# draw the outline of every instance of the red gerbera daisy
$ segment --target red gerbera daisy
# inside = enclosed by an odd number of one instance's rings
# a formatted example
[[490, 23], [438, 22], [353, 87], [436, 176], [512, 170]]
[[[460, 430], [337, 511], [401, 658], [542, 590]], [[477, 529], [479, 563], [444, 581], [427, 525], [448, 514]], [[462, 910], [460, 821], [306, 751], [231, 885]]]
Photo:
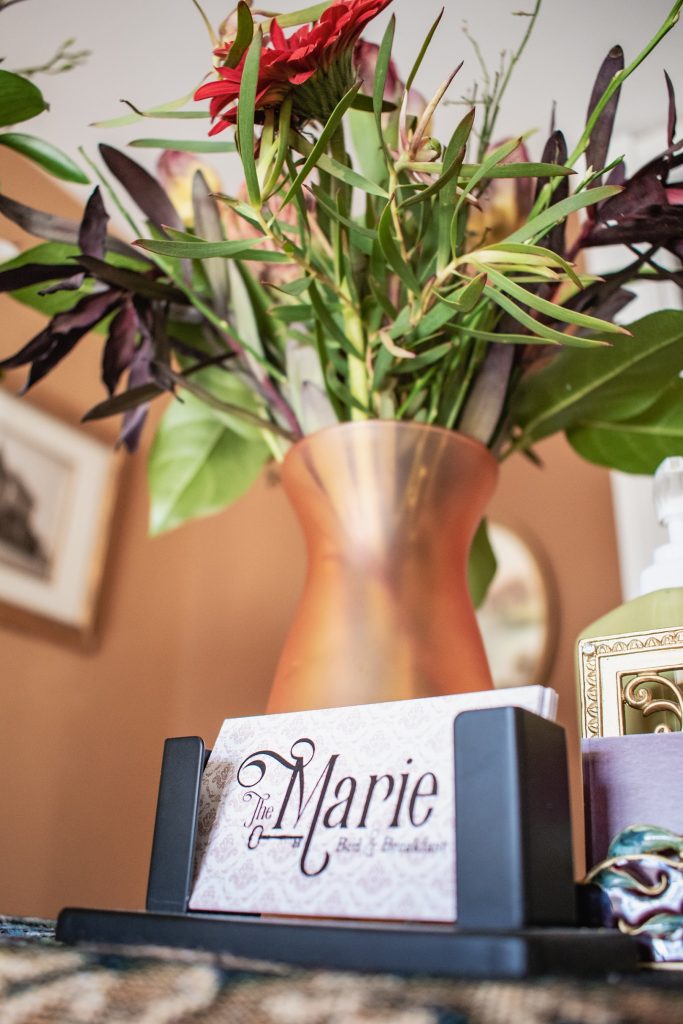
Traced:
[[[352, 60], [353, 48], [366, 24], [382, 11], [393, 0], [335, 0], [316, 23], [300, 28], [287, 39], [275, 18], [272, 22], [261, 56], [256, 102], [256, 110], [278, 107], [288, 95], [293, 94], [293, 113], [303, 120], [325, 121], [356, 79]], [[212, 118], [218, 118], [209, 134], [215, 134], [236, 123], [237, 109], [241, 80], [246, 58], [246, 53], [234, 69], [221, 65], [216, 68], [220, 78], [199, 87], [194, 99], [211, 98], [210, 111]], [[223, 60], [229, 55], [232, 42], [214, 51]]]

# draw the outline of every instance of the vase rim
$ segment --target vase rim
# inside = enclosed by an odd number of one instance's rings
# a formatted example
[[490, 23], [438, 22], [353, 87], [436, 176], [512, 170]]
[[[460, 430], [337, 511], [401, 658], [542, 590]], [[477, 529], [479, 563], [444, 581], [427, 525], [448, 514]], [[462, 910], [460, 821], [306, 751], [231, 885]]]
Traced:
[[482, 442], [463, 433], [446, 427], [409, 420], [396, 420], [373, 418], [369, 419], [339, 422], [322, 428], [304, 436], [296, 441], [285, 456], [284, 463], [292, 455], [321, 436], [333, 433], [352, 432], [358, 432], [364, 429], [369, 429], [373, 431], [392, 430], [414, 431], [421, 433], [427, 432], [446, 436], [465, 446], [470, 447], [478, 452], [480, 456], [490, 461], [497, 470], [498, 463], [492, 452]]

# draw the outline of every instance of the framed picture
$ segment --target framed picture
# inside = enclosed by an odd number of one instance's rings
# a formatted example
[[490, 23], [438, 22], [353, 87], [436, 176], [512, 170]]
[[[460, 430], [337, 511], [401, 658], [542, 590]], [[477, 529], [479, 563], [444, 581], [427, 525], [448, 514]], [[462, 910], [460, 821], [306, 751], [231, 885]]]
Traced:
[[88, 644], [94, 637], [98, 605], [119, 472], [119, 459], [108, 445], [42, 411], [0, 390], [0, 622], [44, 630], [56, 637], [72, 638]]
[[581, 735], [586, 739], [648, 733], [676, 732], [681, 730], [683, 719], [683, 629], [667, 628], [644, 632], [586, 639], [579, 642], [578, 654], [581, 700]]

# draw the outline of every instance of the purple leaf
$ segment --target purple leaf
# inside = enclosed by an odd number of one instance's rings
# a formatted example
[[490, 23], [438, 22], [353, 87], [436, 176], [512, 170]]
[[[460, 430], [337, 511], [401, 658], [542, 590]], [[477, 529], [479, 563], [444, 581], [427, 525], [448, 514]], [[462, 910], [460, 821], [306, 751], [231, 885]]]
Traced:
[[78, 264], [86, 269], [92, 276], [109, 285], [130, 292], [148, 299], [164, 300], [170, 302], [187, 304], [187, 300], [182, 292], [147, 275], [114, 266], [96, 258], [84, 255], [76, 258]]
[[0, 292], [10, 292], [44, 282], [70, 276], [73, 272], [73, 264], [57, 264], [53, 265], [43, 264], [26, 264], [0, 272]]
[[[149, 402], [144, 402], [125, 412], [121, 431], [116, 445], [123, 444], [130, 453], [136, 452], [149, 409]], [[152, 356], [152, 347], [151, 340], [148, 336], [138, 348], [131, 366], [128, 381], [128, 390], [135, 390], [153, 382], [150, 370], [150, 364]]]
[[109, 218], [104, 205], [99, 187], [98, 185], [91, 195], [86, 205], [79, 231], [79, 245], [82, 252], [86, 255], [102, 260], [105, 254], [107, 233], [107, 225]]
[[108, 168], [126, 190], [142, 212], [160, 231], [164, 225], [183, 231], [185, 226], [166, 193], [156, 179], [137, 163], [115, 148], [101, 143], [99, 149]]
[[135, 346], [139, 331], [138, 317], [132, 302], [127, 301], [121, 308], [112, 320], [103, 353], [102, 364], [102, 380], [110, 395], [114, 394], [122, 373], [129, 367], [133, 360], [135, 352]]
[[55, 316], [45, 329], [14, 356], [0, 363], [0, 368], [9, 368], [32, 363], [28, 378], [23, 389], [24, 394], [55, 367], [74, 347], [85, 334], [105, 317], [113, 305], [119, 301], [119, 293], [110, 291], [84, 297], [73, 309]]
[[52, 343], [49, 327], [46, 327], [37, 335], [27, 343], [15, 354], [0, 361], [0, 370], [11, 369], [26, 365], [42, 355], [48, 350]]
[[610, 172], [605, 183], [608, 185], [622, 187], [626, 181], [626, 166], [624, 161], [622, 159]]
[[[541, 159], [544, 162], [559, 164], [566, 164], [568, 153], [566, 141], [562, 132], [558, 130], [552, 133], [545, 145]], [[539, 244], [560, 255], [564, 255], [566, 250], [565, 237], [565, 223], [559, 223], [552, 228], [544, 238], [540, 240]], [[569, 183], [567, 177], [561, 179], [554, 192], [553, 201], [557, 202], [569, 197]], [[536, 188], [536, 199], [549, 179], [545, 178], [538, 178]]]
[[89, 329], [97, 324], [121, 298], [120, 292], [112, 290], [107, 290], [83, 297], [71, 310], [59, 313], [54, 316], [49, 326], [52, 332], [60, 334], [84, 327]]
[[[620, 94], [620, 87], [612, 96], [600, 115], [593, 129], [586, 153], [587, 165], [595, 171], [599, 171], [605, 166]], [[622, 47], [617, 45], [610, 50], [600, 68], [592, 91], [587, 114], [588, 121], [615, 75], [624, 70], [624, 57]], [[595, 187], [602, 182], [599, 175], [590, 186]]]
[[[4, 195], [0, 195], [0, 212], [11, 221], [32, 235], [48, 240], [78, 246], [80, 225], [77, 221], [60, 217], [34, 209]], [[131, 246], [111, 236], [107, 236], [107, 250], [133, 258], [141, 262], [148, 262], [142, 254]]]
[[677, 114], [675, 94], [673, 84], [667, 72], [664, 71], [665, 78], [669, 101], [667, 127], [667, 141], [668, 147], [674, 146], [674, 141], [677, 129]]
[[599, 226], [593, 230], [583, 243], [587, 247], [622, 243], [631, 245], [645, 242], [659, 246], [677, 246], [683, 238], [683, 207], [668, 207], [652, 217], [636, 217], [628, 221], [605, 227]]
[[666, 192], [662, 183], [659, 179], [653, 176], [636, 176], [625, 183], [623, 190], [600, 205], [598, 216], [599, 221], [623, 221], [630, 218], [646, 216], [650, 212], [655, 216], [659, 216], [660, 209], [667, 205]]

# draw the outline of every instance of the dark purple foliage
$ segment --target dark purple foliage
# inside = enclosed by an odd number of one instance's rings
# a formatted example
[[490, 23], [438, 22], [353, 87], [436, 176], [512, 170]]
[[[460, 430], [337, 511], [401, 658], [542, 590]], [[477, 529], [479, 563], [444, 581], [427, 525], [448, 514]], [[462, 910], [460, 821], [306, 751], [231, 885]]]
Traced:
[[[621, 89], [617, 89], [601, 113], [593, 130], [586, 153], [587, 165], [595, 171], [599, 171], [605, 166]], [[587, 113], [587, 121], [591, 116], [615, 75], [624, 69], [624, 57], [622, 47], [616, 44], [608, 53], [599, 70], [591, 96]], [[601, 176], [595, 179], [594, 185], [600, 184]]]
[[136, 310], [132, 301], [128, 297], [112, 320], [103, 353], [102, 362], [102, 380], [110, 395], [114, 394], [122, 374], [131, 364], [134, 358], [136, 344], [140, 329]]
[[142, 212], [159, 229], [168, 226], [177, 230], [184, 230], [184, 224], [167, 195], [157, 180], [137, 163], [115, 148], [101, 143], [99, 147], [102, 158], [111, 172], [125, 189]]

